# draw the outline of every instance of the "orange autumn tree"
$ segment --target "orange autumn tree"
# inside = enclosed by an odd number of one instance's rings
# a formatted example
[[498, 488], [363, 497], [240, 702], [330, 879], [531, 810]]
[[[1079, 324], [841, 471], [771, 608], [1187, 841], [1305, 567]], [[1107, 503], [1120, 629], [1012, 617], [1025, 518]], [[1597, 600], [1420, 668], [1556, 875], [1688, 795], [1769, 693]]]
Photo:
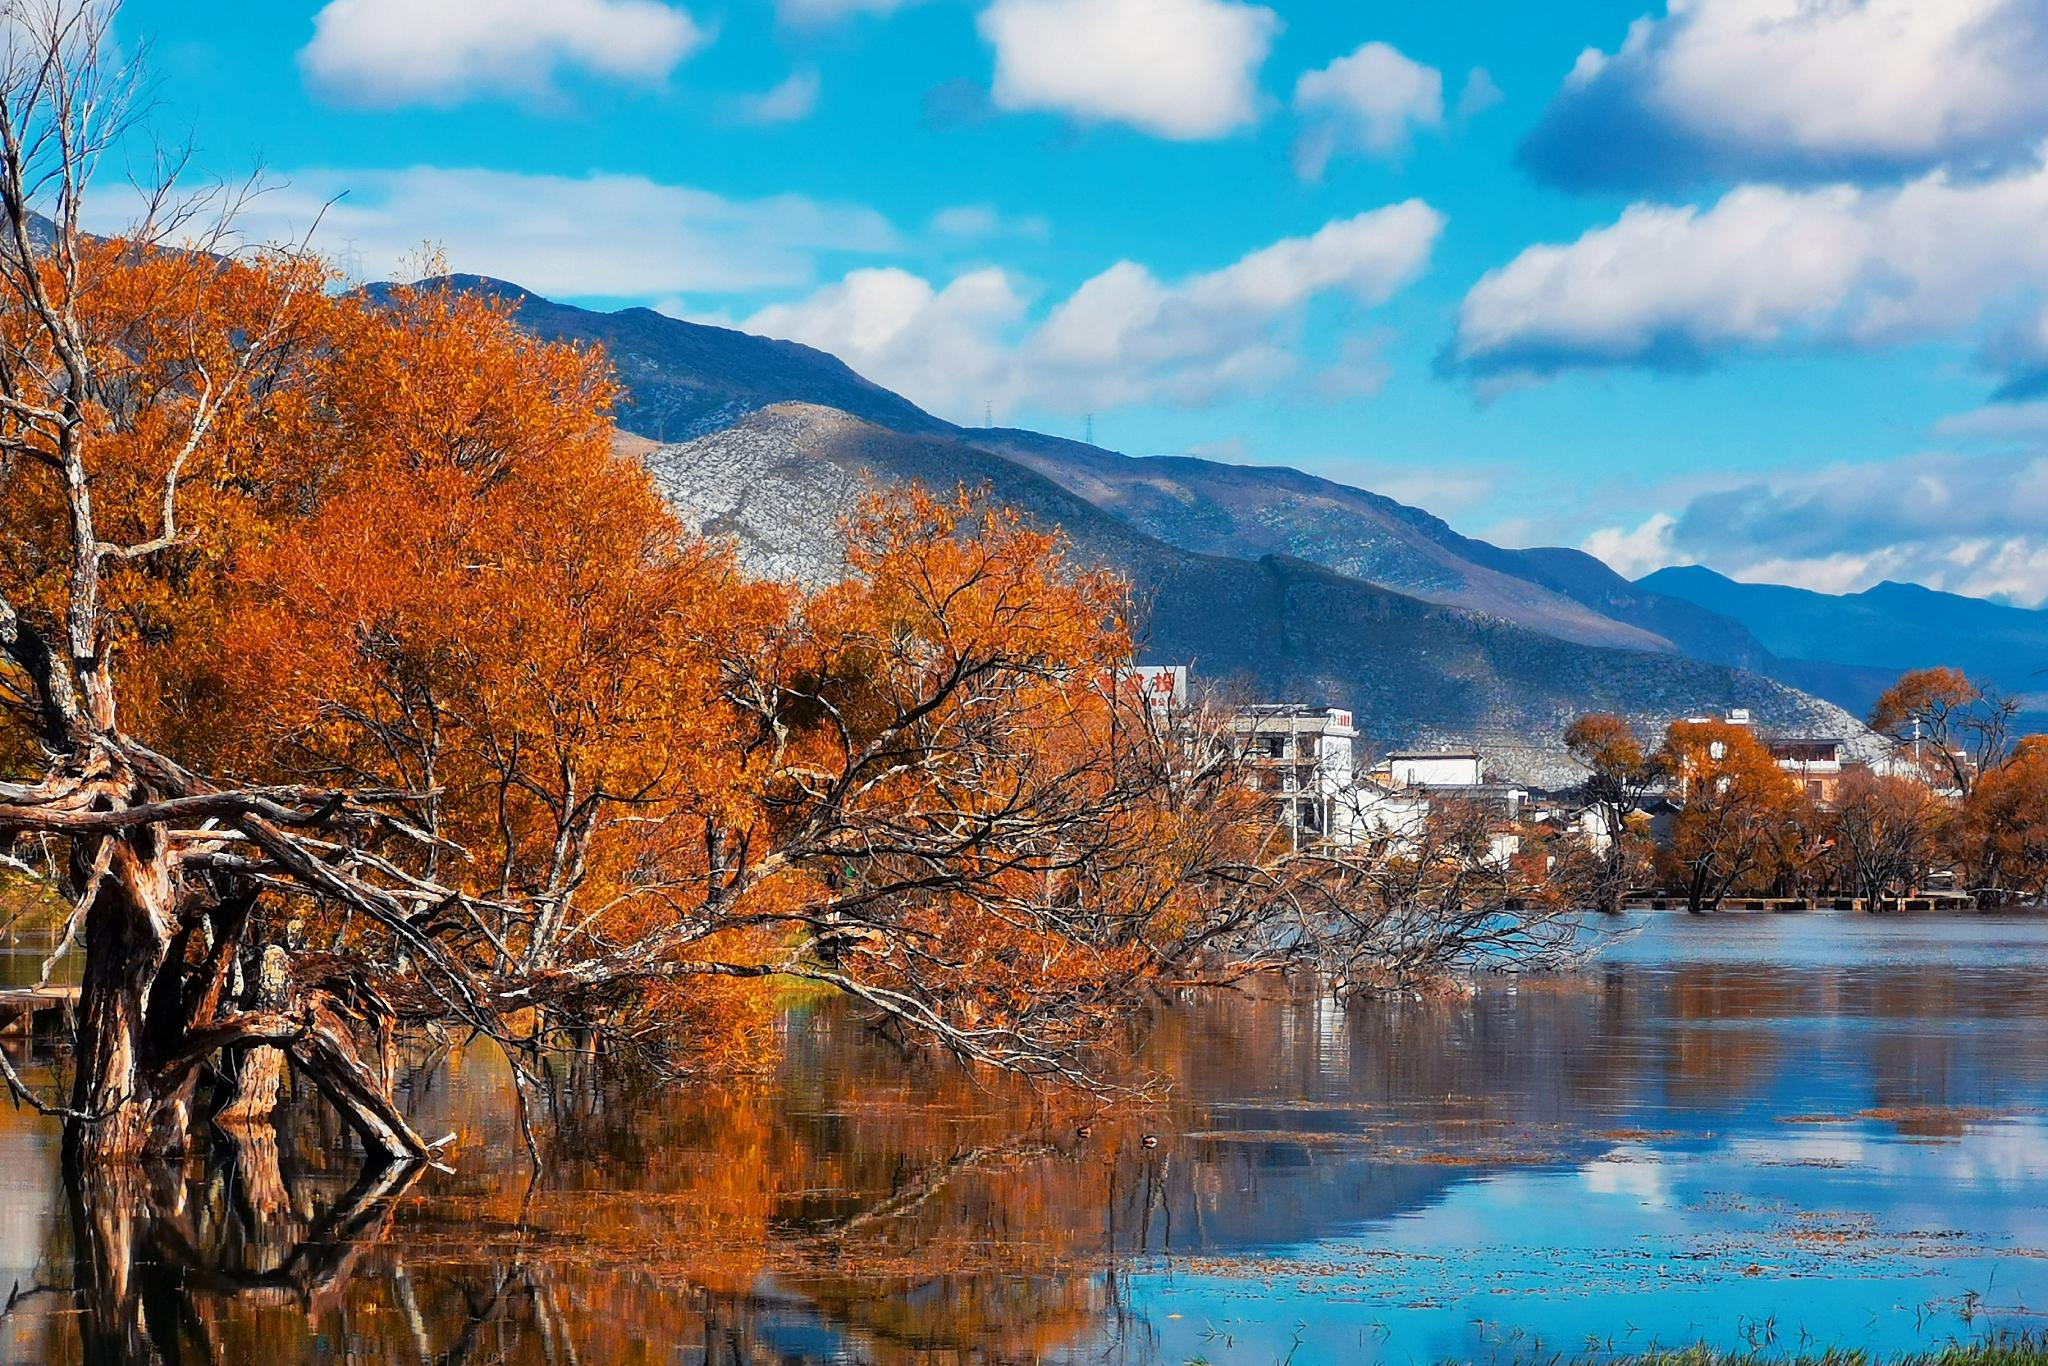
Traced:
[[2014, 900], [2038, 903], [2048, 896], [2048, 735], [2027, 735], [2020, 740], [2005, 763], [1982, 776], [1962, 809], [1960, 842], [1976, 876], [1980, 897], [1993, 906]]
[[1686, 893], [1688, 909], [1698, 914], [1760, 874], [1772, 872], [1784, 856], [1784, 842], [1795, 833], [1800, 797], [1798, 785], [1774, 761], [1766, 747], [1747, 726], [1712, 719], [1671, 723], [1657, 759], [1680, 806], [1666, 855]]
[[[137, 772], [129, 791], [55, 771], [0, 810], [9, 827], [110, 842], [108, 831], [146, 831], [155, 901], [120, 903], [152, 924], [185, 925], [136, 951], [133, 936], [104, 932], [115, 866], [81, 882], [89, 1025], [112, 1014], [135, 1028], [87, 1043], [72, 1120], [97, 1143], [133, 1108], [121, 1144], [178, 1140], [201, 1062], [222, 1054], [230, 1076], [274, 1050], [336, 1102], [373, 1148], [420, 1153], [370, 1044], [409, 1024], [458, 1024], [487, 1033], [522, 1063], [569, 1031], [695, 1031], [698, 1044], [744, 1038], [765, 997], [734, 985], [780, 975], [838, 986], [983, 1062], [1077, 1075], [1064, 1050], [1141, 973], [1155, 902], [1119, 902], [1118, 887], [1146, 858], [1135, 820], [1160, 769], [1158, 745], [1116, 683], [1128, 651], [1119, 583], [1065, 567], [1057, 538], [963, 500], [873, 505], [851, 530], [849, 581], [805, 600], [742, 576], [727, 552], [683, 535], [640, 468], [610, 455], [603, 413], [612, 396], [597, 357], [533, 343], [488, 304], [425, 292], [338, 301], [292, 287], [303, 267], [206, 265], [208, 275], [289, 311], [294, 346], [188, 456], [118, 433], [100, 446], [117, 490], [171, 480], [190, 532], [109, 583], [101, 616], [144, 700], [132, 713], [177, 760], [115, 728], [79, 742], [116, 750]], [[125, 251], [93, 266], [127, 298], [160, 297], [146, 277], [193, 269], [182, 255]], [[22, 720], [48, 714], [49, 680], [23, 668]], [[27, 517], [47, 547], [55, 516]]]
[[1901, 756], [1911, 756], [1925, 772], [1928, 779], [1967, 798], [1979, 777], [2003, 763], [2010, 749], [2020, 702], [1968, 677], [1957, 667], [1938, 667], [1906, 672], [1878, 698], [1868, 719], [1871, 728], [1889, 739]]
[[[873, 505], [852, 528], [849, 582], [807, 598], [744, 578], [726, 551], [684, 535], [639, 467], [611, 456], [604, 413], [614, 396], [599, 357], [527, 339], [491, 305], [426, 291], [330, 299], [318, 264], [287, 255], [241, 261], [82, 236], [59, 204], [56, 246], [18, 256], [17, 296], [58, 301], [10, 316], [18, 455], [6, 466], [5, 687], [9, 778], [0, 791], [0, 834], [39, 839], [64, 863], [86, 965], [77, 1078], [67, 1116], [81, 1152], [110, 1158], [183, 1143], [205, 1074], [231, 1087], [281, 1061], [329, 1097], [373, 1150], [426, 1152], [391, 1098], [390, 1044], [406, 1026], [460, 1025], [496, 1040], [522, 1065], [563, 1037], [743, 1044], [773, 976], [838, 986], [981, 1062], [1076, 1075], [1067, 1050], [1148, 965], [1145, 936], [1176, 899], [1145, 854], [1163, 751], [1117, 683], [1128, 649], [1120, 584], [1066, 566], [1058, 539], [965, 500]], [[88, 377], [48, 395], [25, 388], [70, 366]], [[243, 1119], [261, 1118], [275, 1090], [235, 1098]]]
[[1580, 798], [1594, 814], [1604, 841], [1587, 884], [1594, 907], [1606, 913], [1618, 913], [1637, 866], [1644, 862], [1642, 841], [1632, 824], [1650, 789], [1664, 776], [1656, 755], [1646, 753], [1627, 720], [1609, 713], [1592, 713], [1576, 718], [1564, 733], [1565, 748], [1586, 772], [1580, 784]]

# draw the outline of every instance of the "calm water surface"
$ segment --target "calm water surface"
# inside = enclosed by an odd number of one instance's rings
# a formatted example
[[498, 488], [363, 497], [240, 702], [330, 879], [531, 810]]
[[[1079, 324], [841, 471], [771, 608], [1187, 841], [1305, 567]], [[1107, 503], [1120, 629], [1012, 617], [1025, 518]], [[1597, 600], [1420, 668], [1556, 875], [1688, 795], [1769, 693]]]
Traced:
[[1658, 915], [1584, 974], [1486, 989], [1469, 1001], [1199, 1000], [1168, 1010], [1133, 1048], [1132, 1067], [1174, 1083], [1163, 1102], [1110, 1105], [989, 1082], [907, 1059], [838, 1010], [812, 1010], [786, 1020], [787, 1058], [764, 1084], [624, 1095], [572, 1074], [559, 1091], [562, 1130], [545, 1176], [530, 1184], [498, 1066], [480, 1050], [423, 1060], [406, 1089], [423, 1131], [461, 1134], [450, 1172], [401, 1183], [365, 1179], [316, 1111], [297, 1118], [277, 1151], [218, 1155], [152, 1187], [66, 1198], [49, 1127], [17, 1114], [0, 1133], [0, 1286], [23, 1290], [0, 1330], [0, 1359], [29, 1361], [119, 1360], [600, 1363], [1091, 1361], [1236, 1363], [1477, 1360], [1637, 1352], [1652, 1344], [1900, 1349], [2041, 1324], [2048, 1296], [2048, 920]]

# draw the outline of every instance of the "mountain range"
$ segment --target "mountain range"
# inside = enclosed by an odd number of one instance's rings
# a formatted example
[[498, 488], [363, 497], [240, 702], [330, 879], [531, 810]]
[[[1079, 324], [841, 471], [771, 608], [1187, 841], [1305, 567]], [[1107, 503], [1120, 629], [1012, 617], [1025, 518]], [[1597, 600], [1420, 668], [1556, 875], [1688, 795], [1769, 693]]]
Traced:
[[1674, 570], [1633, 583], [1586, 553], [1562, 548], [1508, 549], [1462, 535], [1423, 509], [1294, 470], [1173, 456], [1135, 457], [1027, 430], [949, 424], [812, 347], [674, 319], [646, 308], [599, 313], [551, 301], [501, 281], [457, 275], [448, 284], [501, 299], [536, 336], [603, 345], [629, 397], [616, 419], [684, 518], [707, 533], [732, 536], [755, 571], [819, 583], [838, 573], [837, 521], [869, 488], [916, 480], [928, 486], [985, 485], [995, 498], [1066, 532], [1077, 556], [1127, 574], [1142, 603], [1146, 658], [1194, 664], [1198, 674], [1249, 697], [1348, 706], [1373, 747], [1475, 745], [1503, 774], [1542, 782], [1567, 776], [1560, 736], [1573, 717], [1591, 710], [1619, 711], [1649, 733], [1674, 716], [1748, 706], [1767, 726], [1874, 743], [1854, 717], [1898, 671], [1878, 648], [1845, 655], [1812, 620], [1741, 610]]
[[[1640, 579], [1642, 587], [1742, 623], [1768, 648], [1788, 657], [1829, 661], [1834, 666], [1872, 676], [1878, 690], [1905, 669], [1949, 665], [1960, 668], [1970, 677], [2024, 701], [2034, 729], [2048, 724], [2048, 611], [2025, 609], [1895, 581], [1884, 581], [1861, 592], [1838, 595], [1779, 585], [1744, 583], [1696, 565], [1661, 569]], [[1836, 700], [1867, 709], [1868, 702], [1845, 685]]]

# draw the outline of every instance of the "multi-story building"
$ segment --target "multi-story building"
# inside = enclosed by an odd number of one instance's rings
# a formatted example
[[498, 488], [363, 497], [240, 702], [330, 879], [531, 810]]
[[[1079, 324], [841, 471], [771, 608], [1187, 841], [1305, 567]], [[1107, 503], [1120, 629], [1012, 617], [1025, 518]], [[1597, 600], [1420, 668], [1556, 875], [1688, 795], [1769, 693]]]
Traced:
[[1843, 754], [1846, 742], [1838, 738], [1800, 737], [1778, 737], [1766, 741], [1769, 752], [1780, 768], [1792, 775], [1802, 785], [1808, 796], [1823, 804], [1831, 804], [1838, 798], [1844, 769]]
[[1354, 781], [1353, 743], [1356, 736], [1349, 710], [1292, 704], [1246, 706], [1232, 717], [1232, 733], [1241, 755], [1247, 759], [1251, 781], [1271, 798], [1276, 817], [1297, 848], [1325, 840], [1349, 843], [1357, 841], [1356, 803], [1351, 798]]

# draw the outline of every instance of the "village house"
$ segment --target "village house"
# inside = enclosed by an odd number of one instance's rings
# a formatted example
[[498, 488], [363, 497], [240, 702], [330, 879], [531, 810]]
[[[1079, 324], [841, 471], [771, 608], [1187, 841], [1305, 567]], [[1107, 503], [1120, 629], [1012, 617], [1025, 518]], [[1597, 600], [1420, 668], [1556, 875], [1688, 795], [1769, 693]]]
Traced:
[[1781, 737], [1765, 740], [1773, 760], [1800, 783], [1809, 798], [1823, 805], [1831, 805], [1838, 799], [1844, 770], [1843, 754], [1846, 742], [1840, 738]]
[[1382, 766], [1386, 773], [1387, 785], [1394, 788], [1432, 788], [1475, 787], [1483, 782], [1482, 756], [1477, 751], [1404, 751], [1388, 754]]
[[1232, 717], [1232, 732], [1240, 753], [1250, 761], [1251, 781], [1263, 792], [1271, 794], [1276, 815], [1297, 848], [1326, 839], [1342, 843], [1356, 843], [1358, 836], [1354, 802], [1348, 798], [1354, 786], [1353, 743], [1356, 737], [1349, 710], [1294, 704], [1271, 704], [1242, 708]]

